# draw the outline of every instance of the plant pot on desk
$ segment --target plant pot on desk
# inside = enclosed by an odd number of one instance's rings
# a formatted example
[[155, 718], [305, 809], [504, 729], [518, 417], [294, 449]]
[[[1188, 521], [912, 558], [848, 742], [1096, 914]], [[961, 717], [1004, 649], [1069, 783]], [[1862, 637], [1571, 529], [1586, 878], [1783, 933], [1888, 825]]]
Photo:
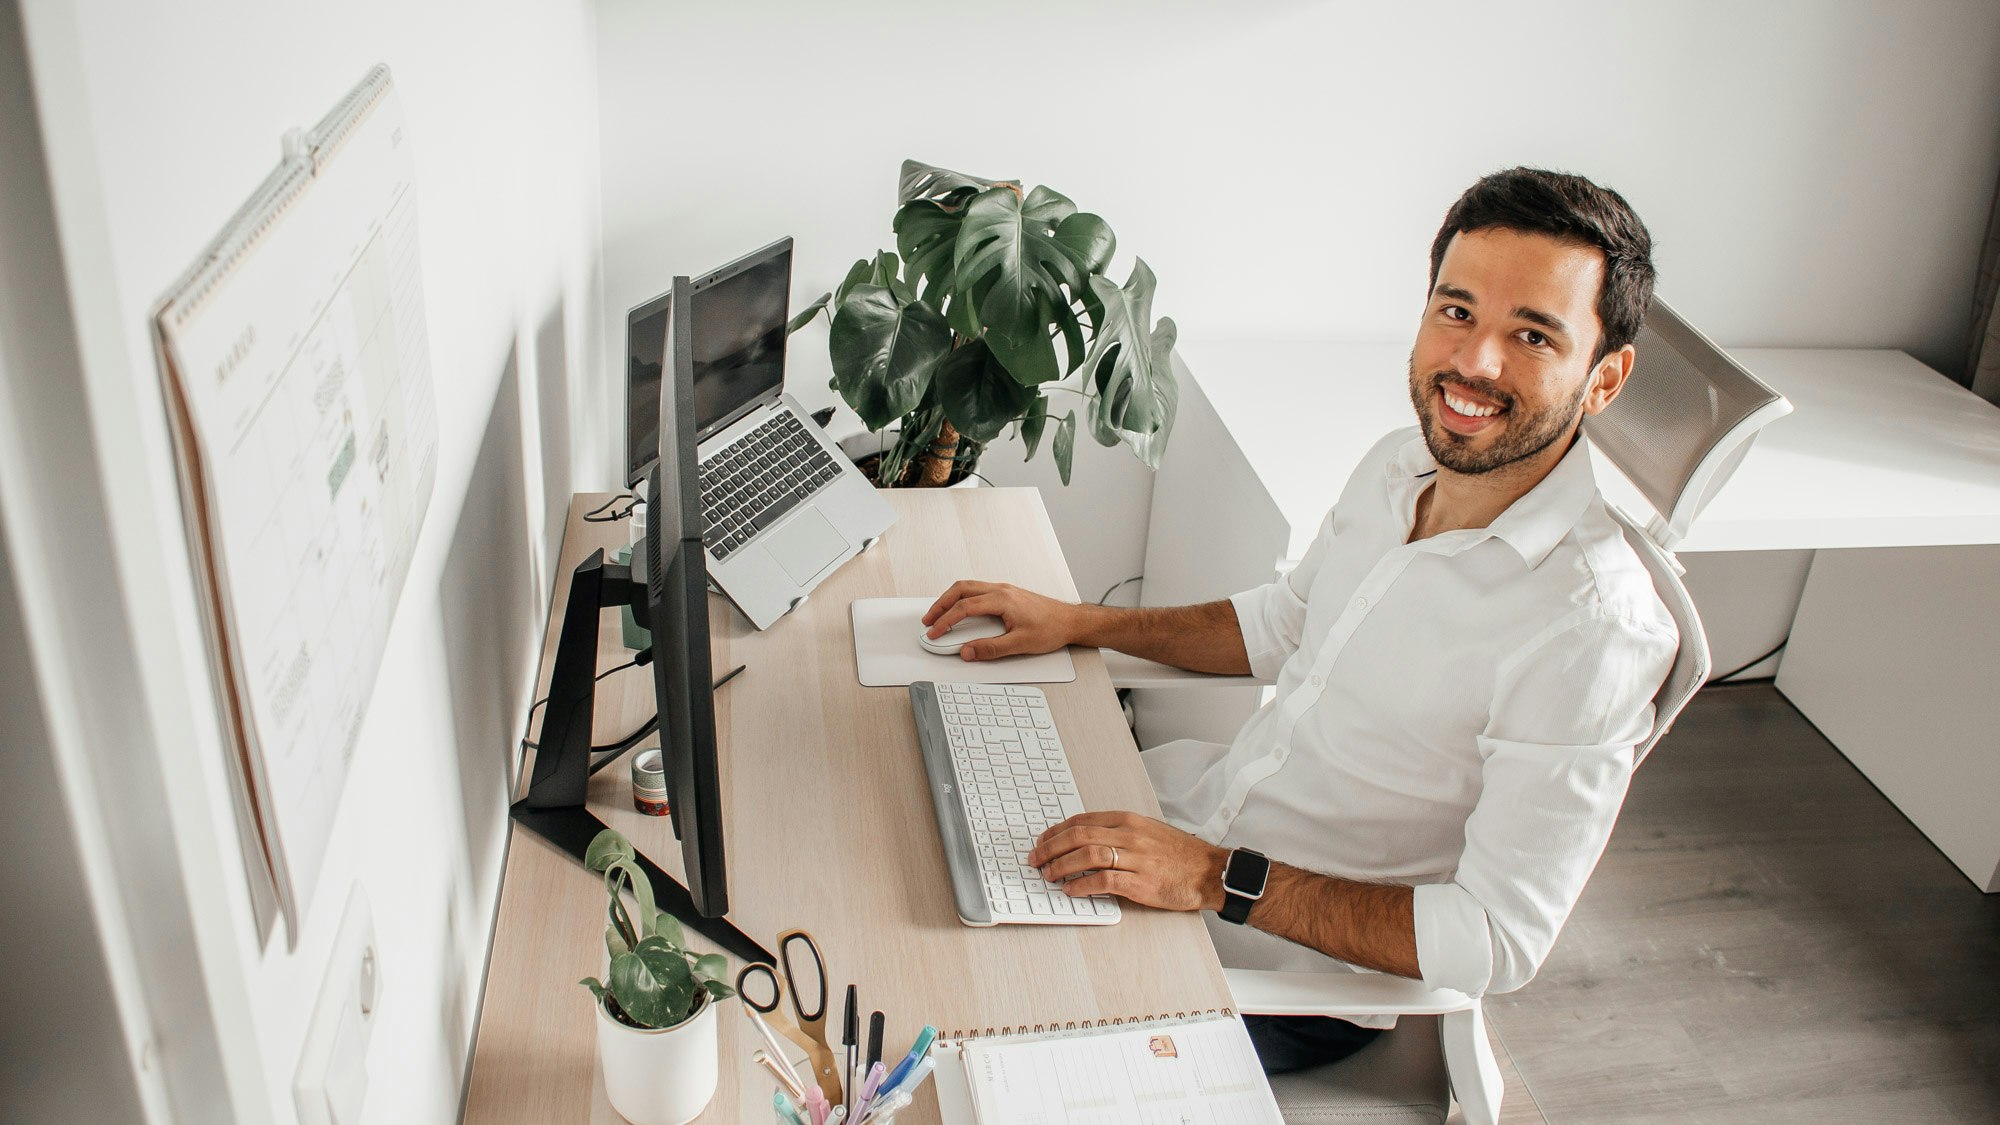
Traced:
[[588, 977], [579, 982], [596, 998], [598, 1052], [608, 1098], [615, 1110], [635, 1125], [683, 1125], [698, 1116], [714, 1096], [719, 1068], [715, 1004], [735, 993], [722, 979], [728, 960], [720, 953], [697, 955], [686, 948], [686, 934], [677, 919], [658, 908], [650, 880], [628, 838], [606, 827], [592, 839], [584, 858], [586, 868], [605, 873], [609, 925], [605, 928], [606, 968], [603, 978]]
[[938, 440], [905, 465], [898, 481], [892, 485], [880, 479], [881, 462], [900, 438], [901, 424], [893, 424], [880, 432], [865, 432], [842, 439], [838, 443], [843, 452], [867, 480], [879, 487], [975, 487], [982, 481], [976, 472], [977, 456], [959, 464], [959, 434], [946, 422]]
[[712, 1100], [719, 1074], [718, 1001], [704, 996], [695, 1013], [680, 1023], [665, 1029], [638, 1029], [613, 1019], [602, 1003], [597, 1004], [597, 1050], [611, 1107], [633, 1125], [682, 1125], [695, 1119]]

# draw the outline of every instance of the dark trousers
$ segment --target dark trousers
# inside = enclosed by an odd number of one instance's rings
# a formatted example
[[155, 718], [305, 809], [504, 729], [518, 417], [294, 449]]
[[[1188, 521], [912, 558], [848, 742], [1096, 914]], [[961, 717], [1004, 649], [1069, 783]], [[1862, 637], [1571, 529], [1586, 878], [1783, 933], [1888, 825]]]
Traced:
[[1275, 1075], [1335, 1062], [1354, 1054], [1381, 1034], [1381, 1029], [1361, 1027], [1347, 1021], [1331, 1017], [1246, 1015], [1244, 1019], [1252, 1042], [1265, 1073]]

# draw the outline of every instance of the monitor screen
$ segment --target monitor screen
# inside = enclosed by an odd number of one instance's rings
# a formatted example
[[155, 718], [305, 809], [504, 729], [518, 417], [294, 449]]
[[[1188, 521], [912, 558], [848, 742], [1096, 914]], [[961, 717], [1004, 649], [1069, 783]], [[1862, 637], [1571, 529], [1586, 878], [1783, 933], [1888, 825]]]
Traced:
[[671, 306], [669, 294], [632, 309], [628, 316], [626, 410], [627, 432], [627, 487], [633, 487], [643, 480], [658, 456], [659, 414], [662, 375]]
[[686, 311], [691, 282], [676, 277], [671, 301], [683, 310], [669, 349], [672, 359], [659, 401], [661, 443], [659, 462], [649, 473], [647, 493], [650, 511], [645, 545], [647, 564], [647, 615], [652, 638], [655, 693], [662, 748], [665, 756], [672, 823], [682, 846], [687, 889], [702, 917], [718, 917], [727, 912], [728, 897], [717, 737], [714, 714], [705, 556], [699, 536], [694, 421], [685, 408], [692, 388], [690, 342], [679, 328], [695, 321]]
[[695, 285], [690, 313], [694, 408], [698, 440], [704, 439], [742, 415], [754, 401], [779, 393], [783, 387], [793, 240], [786, 238], [701, 278]]

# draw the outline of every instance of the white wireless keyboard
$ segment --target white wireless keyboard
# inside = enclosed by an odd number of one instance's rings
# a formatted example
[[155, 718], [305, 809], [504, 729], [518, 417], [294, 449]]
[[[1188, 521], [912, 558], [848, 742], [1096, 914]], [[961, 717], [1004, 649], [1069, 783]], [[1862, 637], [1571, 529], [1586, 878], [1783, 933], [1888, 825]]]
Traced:
[[909, 690], [959, 915], [966, 925], [983, 926], [1005, 923], [1098, 925], [1118, 922], [1121, 909], [1111, 896], [1073, 898], [1023, 862], [1045, 828], [1084, 811], [1044, 693], [1036, 687], [932, 683], [919, 680]]

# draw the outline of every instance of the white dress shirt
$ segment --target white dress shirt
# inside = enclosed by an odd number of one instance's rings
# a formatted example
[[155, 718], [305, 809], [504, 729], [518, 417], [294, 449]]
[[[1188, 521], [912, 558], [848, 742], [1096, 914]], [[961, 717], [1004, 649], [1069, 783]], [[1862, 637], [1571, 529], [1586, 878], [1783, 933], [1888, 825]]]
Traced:
[[[1530, 980], [1547, 954], [1609, 839], [1633, 767], [1632, 750], [1652, 730], [1652, 700], [1677, 653], [1677, 631], [1653, 584], [1599, 496], [1585, 439], [1580, 438], [1547, 477], [1486, 528], [1451, 531], [1410, 544], [1416, 504], [1438, 468], [1413, 427], [1385, 437], [1358, 466], [1301, 563], [1287, 577], [1232, 598], [1253, 672], [1276, 679], [1275, 697], [1250, 719], [1229, 747], [1182, 740], [1142, 755], [1169, 822], [1218, 845], [1250, 847], [1294, 866], [1359, 881], [1414, 885], [1415, 938], [1424, 982], [1472, 994], [1511, 991]], [[1205, 914], [1221, 960], [1234, 967], [1307, 970], [1349, 967], [1300, 944]]]

